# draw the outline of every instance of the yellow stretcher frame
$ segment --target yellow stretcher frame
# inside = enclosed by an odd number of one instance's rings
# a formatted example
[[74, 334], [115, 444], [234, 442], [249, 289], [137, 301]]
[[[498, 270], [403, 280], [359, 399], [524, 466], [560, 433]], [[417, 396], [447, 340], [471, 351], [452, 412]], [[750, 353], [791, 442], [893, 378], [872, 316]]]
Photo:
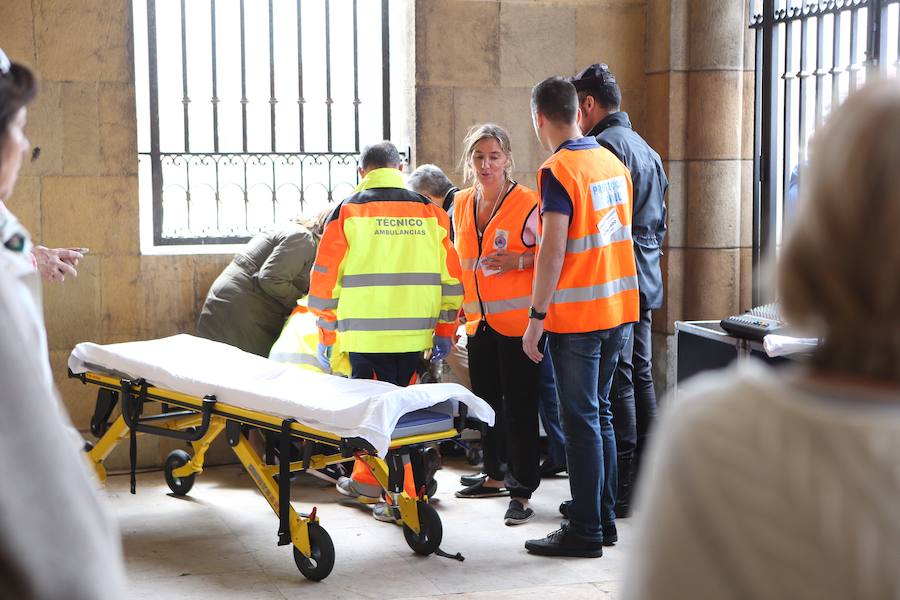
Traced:
[[[334, 562], [334, 549], [330, 537], [320, 524], [315, 506], [309, 514], [297, 513], [288, 500], [287, 511], [281, 511], [282, 490], [277, 477], [284, 469], [281, 465], [267, 465], [247, 440], [242, 428], [251, 427], [280, 434], [288, 430], [291, 441], [313, 442], [339, 449], [339, 454], [306, 454], [302, 460], [291, 462], [287, 471], [292, 473], [345, 462], [360, 458], [369, 466], [394, 510], [408, 545], [417, 554], [430, 555], [438, 549], [443, 534], [439, 515], [429, 504], [423, 489], [417, 497], [409, 496], [402, 483], [392, 480], [388, 463], [364, 440], [346, 438], [271, 415], [148, 385], [141, 380], [120, 379], [110, 375], [90, 371], [78, 375], [69, 372], [69, 376], [117, 394], [139, 396], [141, 402], [156, 401], [182, 409], [168, 417], [166, 412], [148, 418], [159, 436], [169, 432], [185, 432], [201, 426], [201, 434], [190, 441], [193, 451], [192, 457], [182, 450], [173, 450], [167, 458], [165, 468], [166, 480], [174, 494], [183, 495], [188, 493], [197, 474], [202, 473], [205, 455], [212, 441], [224, 430], [228, 429], [228, 441], [239, 460], [275, 513], [282, 520], [279, 545], [292, 544], [297, 568], [307, 578], [316, 581], [322, 580], [331, 572]], [[103, 462], [120, 442], [132, 435], [131, 429], [126, 421], [124, 397], [121, 402], [122, 410], [112, 423], [104, 422], [97, 442], [86, 446], [86, 453], [100, 481], [105, 483], [107, 476]], [[391, 440], [390, 450], [402, 453], [412, 446], [455, 438], [459, 431], [454, 427], [443, 431], [399, 438]], [[398, 456], [393, 472], [404, 473]], [[152, 434], [142, 430], [139, 422], [133, 435]]]

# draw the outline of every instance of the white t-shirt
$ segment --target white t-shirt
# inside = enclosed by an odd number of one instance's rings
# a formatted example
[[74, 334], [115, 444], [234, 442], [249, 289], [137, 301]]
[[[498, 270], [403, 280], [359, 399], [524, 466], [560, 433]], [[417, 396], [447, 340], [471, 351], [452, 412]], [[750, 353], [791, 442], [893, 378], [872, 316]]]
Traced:
[[829, 599], [900, 598], [900, 394], [810, 383], [796, 372], [778, 373], [761, 364], [747, 363], [688, 382], [671, 406], [665, 407], [639, 487], [636, 511], [638, 535], [623, 589], [623, 599]]

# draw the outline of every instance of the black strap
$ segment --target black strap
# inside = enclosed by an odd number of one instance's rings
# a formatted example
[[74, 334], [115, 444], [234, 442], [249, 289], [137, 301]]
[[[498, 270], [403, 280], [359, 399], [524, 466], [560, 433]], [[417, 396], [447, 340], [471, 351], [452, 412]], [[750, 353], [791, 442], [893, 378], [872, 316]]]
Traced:
[[130, 428], [130, 446], [129, 450], [130, 462], [130, 490], [131, 494], [136, 494], [136, 473], [137, 451], [137, 437], [135, 428]]
[[123, 410], [133, 410], [132, 416], [133, 424], [130, 428], [130, 446], [129, 450], [130, 468], [130, 494], [136, 494], [136, 475], [137, 453], [137, 437], [136, 424], [142, 412], [144, 400], [146, 399], [148, 385], [145, 379], [138, 380], [141, 386], [140, 396], [136, 401], [131, 394], [131, 388], [132, 382], [124, 380], [122, 382], [123, 403], [122, 406]]
[[450, 554], [438, 548], [434, 553], [436, 555], [440, 557], [449, 558], [462, 562], [465, 560], [465, 557], [458, 552], [455, 554]]
[[296, 422], [295, 418], [282, 421], [279, 442], [279, 474], [278, 478], [279, 496], [279, 521], [278, 542], [279, 546], [291, 544], [290, 517], [290, 499], [291, 493], [290, 470], [292, 444], [290, 432], [292, 423]]

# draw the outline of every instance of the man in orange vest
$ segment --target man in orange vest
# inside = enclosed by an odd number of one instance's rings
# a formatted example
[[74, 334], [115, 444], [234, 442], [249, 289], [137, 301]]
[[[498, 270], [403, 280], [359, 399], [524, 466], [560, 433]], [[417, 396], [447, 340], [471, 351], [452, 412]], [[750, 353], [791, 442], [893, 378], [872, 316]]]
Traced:
[[541, 539], [527, 541], [524, 547], [534, 554], [588, 557], [602, 557], [602, 546], [617, 542], [614, 511], [616, 484], [616, 447], [608, 395], [627, 327], [639, 319], [638, 282], [631, 236], [632, 184], [628, 169], [593, 138], [582, 136], [578, 126], [579, 106], [575, 86], [556, 76], [540, 82], [532, 91], [531, 105], [535, 131], [543, 147], [554, 152], [538, 170], [542, 232], [528, 327], [522, 341], [525, 351], [536, 363], [543, 358], [538, 346], [547, 329], [549, 350], [556, 372], [572, 500], [559, 508], [566, 518], [560, 529]]

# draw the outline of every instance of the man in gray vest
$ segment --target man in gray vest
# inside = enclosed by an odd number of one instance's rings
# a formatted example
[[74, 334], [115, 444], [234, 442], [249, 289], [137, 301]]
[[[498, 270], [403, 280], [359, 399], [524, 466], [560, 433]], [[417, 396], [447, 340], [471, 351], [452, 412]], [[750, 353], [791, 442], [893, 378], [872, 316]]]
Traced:
[[632, 235], [639, 282], [641, 320], [636, 323], [621, 353], [610, 397], [617, 442], [619, 484], [616, 511], [618, 517], [626, 517], [630, 509], [631, 489], [649, 429], [656, 415], [656, 399], [652, 375], [651, 310], [661, 307], [663, 291], [660, 263], [661, 247], [666, 231], [666, 214], [665, 195], [669, 184], [660, 157], [633, 128], [627, 113], [620, 111], [621, 92], [614, 76], [605, 64], [593, 64], [571, 79], [578, 93], [581, 112], [580, 127], [586, 136], [595, 137], [600, 145], [611, 151], [630, 171], [633, 184], [633, 208]]

